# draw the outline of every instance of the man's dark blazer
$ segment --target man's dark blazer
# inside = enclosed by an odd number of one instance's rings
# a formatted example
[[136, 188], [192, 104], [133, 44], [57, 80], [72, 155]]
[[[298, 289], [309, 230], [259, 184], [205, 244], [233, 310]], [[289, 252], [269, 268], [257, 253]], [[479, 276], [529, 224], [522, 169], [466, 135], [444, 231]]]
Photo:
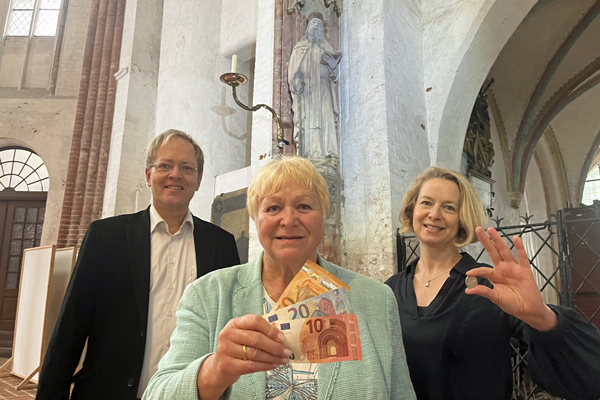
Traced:
[[[149, 208], [138, 213], [114, 217], [96, 221], [91, 224], [82, 243], [77, 260], [41, 370], [36, 400], [68, 400], [71, 382], [75, 382], [71, 400], [129, 400], [136, 399], [145, 350], [150, 284], [151, 250], [150, 214]], [[198, 278], [216, 269], [240, 264], [234, 237], [219, 227], [194, 217], [194, 238]], [[73, 377], [88, 336], [88, 346], [83, 368]]]

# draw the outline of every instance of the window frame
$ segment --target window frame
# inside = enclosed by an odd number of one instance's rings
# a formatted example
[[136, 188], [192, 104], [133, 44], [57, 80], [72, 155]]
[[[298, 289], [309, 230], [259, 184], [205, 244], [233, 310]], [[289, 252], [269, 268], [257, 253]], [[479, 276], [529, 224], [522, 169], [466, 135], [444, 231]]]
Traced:
[[[14, 5], [16, 0], [10, 0], [10, 2], [7, 15], [7, 19], [4, 32], [4, 37], [56, 37], [58, 29], [58, 24], [60, 17], [61, 5], [64, 0], [59, 0], [58, 8], [41, 8], [43, 0], [33, 0], [32, 17], [29, 27], [28, 35], [10, 35], [9, 33], [13, 15], [14, 13]], [[40, 12], [45, 10], [54, 10], [58, 11], [56, 22], [56, 29], [53, 35], [36, 35], [36, 30], [38, 26], [39, 20]]]
[[[27, 36], [8, 35], [12, 20], [15, 0], [9, 0], [6, 19], [4, 27], [0, 49], [0, 67], [2, 62], [7, 39], [10, 37], [19, 38], [27, 37], [27, 42], [25, 48], [25, 54], [23, 58], [17, 89], [21, 91], [24, 87], [28, 65], [30, 57], [31, 45], [34, 38], [53, 38], [54, 42], [54, 48], [52, 56], [53, 60], [56, 49], [56, 41], [63, 10], [62, 6], [65, 0], [59, 0], [56, 30], [53, 36], [36, 36], [35, 33], [38, 23], [42, 0], [34, 0], [34, 5], [32, 19], [29, 27], [29, 31]], [[46, 89], [47, 91], [50, 84], [50, 81]], [[51, 69], [49, 73], [51, 74]]]
[[[16, 0], [11, 0], [9, 5], [6, 24], [5, 29], [5, 37], [25, 37], [29, 36], [29, 32], [27, 35], [9, 35], [11, 25], [13, 20], [14, 12], [14, 7]], [[36, 4], [39, 0], [33, 0], [32, 15], [29, 25], [29, 31], [31, 31], [31, 27], [34, 23], [35, 16], [36, 10]], [[23, 8], [19, 10], [24, 10]]]
[[[583, 184], [583, 189], [582, 196], [580, 200], [580, 203], [585, 204], [587, 203], [583, 203], [584, 199], [584, 195], [586, 186], [588, 183], [596, 182], [600, 181], [600, 178], [590, 179], [588, 179], [588, 176], [593, 172], [589, 171], [586, 177], [586, 179]], [[599, 163], [595, 165], [594, 169], [598, 169], [599, 174], [600, 172], [600, 163]], [[592, 203], [595, 200], [600, 200], [600, 198], [596, 199], [592, 199]]]
[[[0, 152], [15, 150], [12, 161], [5, 161], [6, 164], [11, 163], [12, 169], [8, 174], [4, 169], [3, 164], [0, 168], [0, 177], [3, 177], [7, 175], [14, 175], [23, 179], [15, 185], [8, 186], [0, 184], [5, 187], [0, 187], [0, 194], [4, 192], [5, 189], [11, 188], [18, 193], [49, 193], [50, 177], [46, 164], [39, 154], [38, 154], [33, 150], [29, 148], [20, 146], [6, 146], [0, 148]], [[16, 161], [16, 150], [22, 150], [31, 153], [25, 161]], [[45, 171], [46, 177], [37, 180], [33, 182], [28, 182], [25, 180], [35, 173], [39, 178], [40, 176], [39, 171], [42, 167]], [[32, 154], [33, 155], [37, 156], [40, 160], [42, 164], [35, 168], [28, 164]], [[28, 167], [32, 170], [26, 177], [21, 175], [26, 165]], [[16, 187], [20, 186], [24, 182], [28, 190], [16, 190]], [[33, 185], [39, 183], [42, 189], [40, 190], [31, 190]], [[13, 174], [15, 165], [22, 167], [18, 174]]]

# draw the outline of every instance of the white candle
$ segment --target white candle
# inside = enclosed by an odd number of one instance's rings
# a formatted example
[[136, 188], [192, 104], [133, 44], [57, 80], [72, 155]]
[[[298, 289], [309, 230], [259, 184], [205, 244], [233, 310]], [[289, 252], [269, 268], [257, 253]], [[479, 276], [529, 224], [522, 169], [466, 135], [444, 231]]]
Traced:
[[232, 64], [231, 71], [232, 73], [236, 73], [237, 71], [237, 54], [234, 54], [232, 57]]

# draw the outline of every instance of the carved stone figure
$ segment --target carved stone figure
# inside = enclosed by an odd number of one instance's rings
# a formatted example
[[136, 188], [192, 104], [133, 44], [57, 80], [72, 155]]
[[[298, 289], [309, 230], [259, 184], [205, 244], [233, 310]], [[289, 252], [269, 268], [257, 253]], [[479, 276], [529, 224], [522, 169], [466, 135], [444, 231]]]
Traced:
[[308, 17], [308, 24], [303, 38], [295, 45], [290, 60], [288, 70], [288, 79], [293, 103], [294, 139], [299, 145], [298, 155], [313, 159], [323, 159], [333, 157], [337, 159], [339, 155], [338, 144], [337, 123], [339, 116], [336, 85], [337, 77], [336, 70], [341, 57], [341, 53], [334, 52], [332, 46], [326, 41], [323, 26], [323, 16], [317, 13]]
[[472, 112], [465, 139], [463, 151], [467, 153], [467, 162], [469, 170], [473, 170], [486, 176], [491, 178], [491, 171], [490, 169], [494, 162], [494, 158], [495, 154], [491, 140], [491, 132], [489, 112], [485, 93], [491, 84], [491, 81], [486, 87], [481, 89], [478, 95]]

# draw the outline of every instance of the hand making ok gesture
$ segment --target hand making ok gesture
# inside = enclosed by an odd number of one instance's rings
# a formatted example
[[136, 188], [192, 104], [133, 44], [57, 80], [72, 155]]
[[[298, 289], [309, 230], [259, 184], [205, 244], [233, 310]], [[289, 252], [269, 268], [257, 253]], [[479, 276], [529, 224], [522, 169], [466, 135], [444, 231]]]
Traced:
[[493, 264], [493, 268], [483, 267], [473, 269], [467, 272], [467, 276], [478, 276], [489, 280], [493, 286], [493, 290], [483, 285], [478, 285], [474, 288], [465, 290], [465, 294], [473, 294], [485, 297], [500, 307], [503, 311], [518, 318], [538, 331], [550, 331], [558, 324], [556, 314], [544, 303], [538, 287], [535, 281], [523, 243], [517, 235], [513, 239], [518, 259], [514, 257], [511, 251], [494, 228], [488, 228], [489, 238], [482, 227], [478, 227], [475, 232], [488, 253]]

